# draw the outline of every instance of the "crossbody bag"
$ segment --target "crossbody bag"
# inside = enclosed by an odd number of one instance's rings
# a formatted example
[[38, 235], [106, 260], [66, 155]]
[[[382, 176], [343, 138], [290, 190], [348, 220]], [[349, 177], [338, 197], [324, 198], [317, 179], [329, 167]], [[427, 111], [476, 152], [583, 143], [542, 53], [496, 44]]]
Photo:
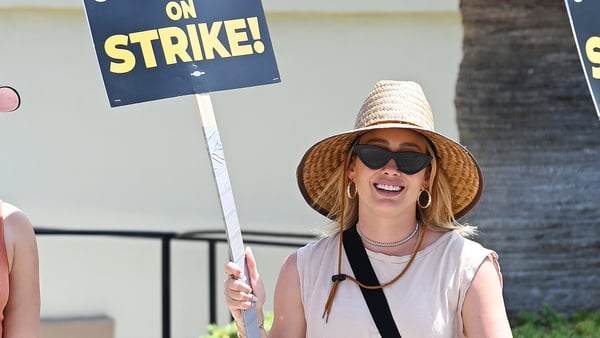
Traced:
[[[365, 285], [374, 286], [380, 285], [369, 259], [366, 251], [355, 226], [354, 226], [344, 232], [343, 237], [343, 246], [354, 274], [355, 278]], [[402, 338], [391, 313], [388, 302], [382, 289], [366, 289], [361, 287], [361, 291], [381, 336], [384, 338]]]

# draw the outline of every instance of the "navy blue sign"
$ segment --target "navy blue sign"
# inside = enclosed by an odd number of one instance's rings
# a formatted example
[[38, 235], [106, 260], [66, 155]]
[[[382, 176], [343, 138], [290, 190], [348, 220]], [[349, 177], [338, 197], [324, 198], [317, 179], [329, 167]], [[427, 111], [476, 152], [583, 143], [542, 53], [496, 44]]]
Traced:
[[84, 5], [105, 87], [112, 107], [171, 97], [276, 83], [281, 82], [263, 10], [260, 0], [84, 0]]
[[598, 116], [600, 117], [600, 109], [598, 105], [600, 102], [600, 9], [600, 1], [596, 0], [565, 0], [571, 23], [572, 28], [580, 58], [585, 74], [586, 78]]

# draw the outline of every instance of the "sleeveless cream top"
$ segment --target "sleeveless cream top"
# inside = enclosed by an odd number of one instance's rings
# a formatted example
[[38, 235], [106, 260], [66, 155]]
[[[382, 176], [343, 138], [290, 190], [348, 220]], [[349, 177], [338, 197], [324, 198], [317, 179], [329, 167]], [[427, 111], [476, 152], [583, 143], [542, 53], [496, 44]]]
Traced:
[[[420, 251], [409, 269], [397, 282], [385, 288], [384, 292], [401, 335], [408, 338], [463, 337], [463, 326], [461, 311], [466, 292], [481, 263], [488, 257], [495, 263], [500, 279], [502, 279], [496, 253], [453, 232], [447, 232], [430, 245]], [[361, 337], [381, 337], [360, 290], [356, 284], [348, 280], [343, 281], [339, 284], [327, 324], [322, 316], [332, 283], [331, 276], [337, 273], [337, 263], [339, 234], [307, 244], [297, 251], [297, 268], [300, 276], [301, 294], [307, 326], [306, 338]], [[367, 250], [369, 258], [380, 283], [384, 283], [394, 278], [407, 264], [409, 256], [389, 256]], [[353, 276], [352, 270], [344, 252], [342, 258], [342, 273]]]

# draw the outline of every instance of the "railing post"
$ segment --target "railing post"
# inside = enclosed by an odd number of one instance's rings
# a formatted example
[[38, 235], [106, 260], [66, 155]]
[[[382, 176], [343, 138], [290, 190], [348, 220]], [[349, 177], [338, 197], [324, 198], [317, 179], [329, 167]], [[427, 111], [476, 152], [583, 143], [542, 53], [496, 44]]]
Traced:
[[161, 237], [162, 247], [162, 326], [163, 338], [171, 338], [171, 299], [170, 294], [171, 290], [170, 265], [171, 258], [170, 243], [171, 238], [167, 236]]
[[209, 317], [210, 323], [217, 323], [216, 312], [216, 293], [217, 295], [215, 276], [216, 278], [216, 241], [212, 240], [208, 240], [209, 250], [209, 260], [208, 264], [209, 268], [208, 274], [209, 280], [209, 304], [210, 302]]

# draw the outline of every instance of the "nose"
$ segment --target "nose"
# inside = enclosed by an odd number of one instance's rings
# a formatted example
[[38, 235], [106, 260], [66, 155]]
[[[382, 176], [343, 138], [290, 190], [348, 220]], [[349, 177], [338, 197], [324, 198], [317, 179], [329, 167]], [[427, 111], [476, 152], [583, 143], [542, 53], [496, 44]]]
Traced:
[[383, 173], [387, 175], [397, 175], [401, 173], [398, 169], [397, 165], [394, 160], [395, 159], [390, 159], [383, 168]]

